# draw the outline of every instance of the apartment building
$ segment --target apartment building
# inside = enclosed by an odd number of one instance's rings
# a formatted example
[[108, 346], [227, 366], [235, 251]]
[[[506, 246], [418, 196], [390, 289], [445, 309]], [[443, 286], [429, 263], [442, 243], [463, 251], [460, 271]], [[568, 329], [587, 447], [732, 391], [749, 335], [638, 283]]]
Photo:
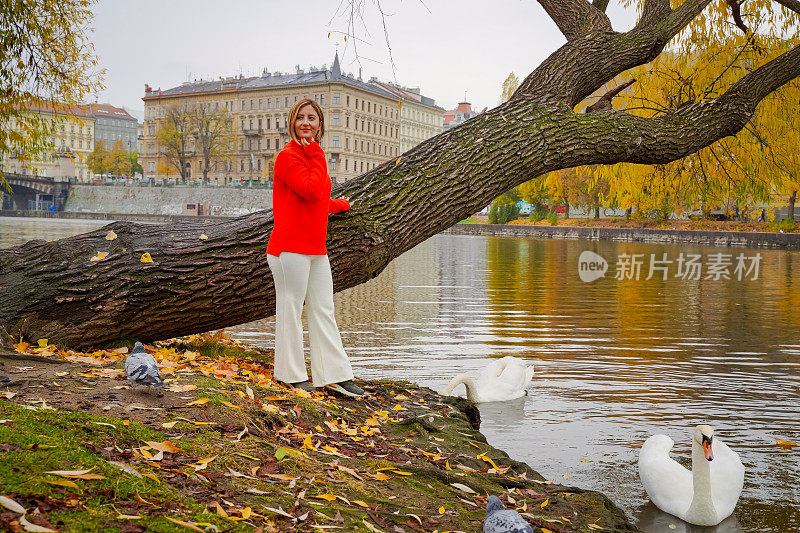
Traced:
[[91, 104], [87, 107], [95, 119], [95, 143], [102, 140], [107, 149], [111, 149], [118, 141], [122, 142], [123, 150], [130, 152], [137, 150], [138, 126], [138, 120], [123, 109], [107, 104]]
[[[52, 177], [56, 175], [60, 167], [59, 157], [69, 156], [74, 162], [74, 176], [69, 176], [80, 181], [88, 181], [93, 179], [93, 175], [89, 170], [85, 160], [94, 148], [94, 140], [95, 118], [86, 106], [67, 107], [63, 106], [43, 106], [27, 105], [28, 112], [41, 114], [46, 122], [58, 121], [54, 134], [50, 139], [51, 150], [44, 154], [38, 159], [28, 163], [32, 168], [26, 168], [13, 153], [3, 154], [3, 169], [7, 172], [23, 174], [33, 174]], [[20, 129], [15, 119], [11, 118], [8, 128], [12, 131]]]
[[[158, 141], [157, 134], [171, 106], [201, 106], [214, 111], [227, 110], [233, 123], [233, 138], [226, 150], [210, 163], [208, 179], [223, 184], [239, 180], [264, 182], [271, 181], [275, 156], [290, 139], [288, 127], [288, 114], [293, 104], [301, 98], [313, 99], [321, 105], [326, 119], [326, 133], [322, 145], [327, 155], [329, 173], [334, 182], [343, 182], [371, 169], [400, 154], [400, 132], [401, 102], [395, 94], [342, 72], [337, 54], [331, 68], [302, 70], [298, 66], [295, 73], [263, 72], [261, 76], [246, 78], [241, 76], [210, 81], [201, 80], [185, 83], [172, 89], [162, 90], [145, 86], [144, 106], [145, 110], [142, 150], [139, 157], [146, 177], [167, 178], [168, 165]], [[186, 176], [195, 179], [202, 177], [203, 159], [190, 138], [187, 153]]]
[[444, 121], [444, 109], [436, 105], [435, 100], [422, 95], [419, 88], [408, 88], [395, 84], [382, 82], [372, 77], [370, 83], [396, 95], [401, 102], [400, 123], [400, 152], [404, 153], [424, 141], [442, 132]]

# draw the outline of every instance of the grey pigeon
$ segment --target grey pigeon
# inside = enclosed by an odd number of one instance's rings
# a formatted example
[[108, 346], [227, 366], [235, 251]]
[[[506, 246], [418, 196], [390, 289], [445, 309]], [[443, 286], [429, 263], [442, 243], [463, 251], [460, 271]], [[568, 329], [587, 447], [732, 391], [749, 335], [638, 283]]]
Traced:
[[505, 510], [503, 504], [497, 496], [491, 495], [487, 501], [487, 509], [486, 516], [483, 527], [483, 533], [533, 533], [533, 529], [522, 517], [516, 510]]
[[133, 385], [144, 385], [148, 386], [148, 393], [151, 386], [162, 387], [164, 384], [159, 372], [156, 362], [153, 356], [145, 351], [142, 343], [137, 341], [134, 346], [133, 350], [125, 360], [125, 369], [129, 382]]

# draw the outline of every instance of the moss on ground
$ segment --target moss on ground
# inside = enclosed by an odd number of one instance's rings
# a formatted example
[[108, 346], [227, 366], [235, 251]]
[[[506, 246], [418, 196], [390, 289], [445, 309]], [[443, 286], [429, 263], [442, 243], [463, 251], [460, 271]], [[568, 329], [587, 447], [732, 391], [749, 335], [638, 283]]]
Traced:
[[[537, 531], [634, 531], [623, 512], [601, 494], [549, 483], [525, 464], [490, 446], [476, 428], [480, 413], [466, 400], [445, 397], [407, 382], [374, 381], [361, 383], [369, 393], [365, 399], [343, 399], [321, 392], [310, 394], [290, 390], [267, 378], [271, 369], [271, 355], [217, 338], [196, 344], [183, 338], [161, 347], [171, 370], [170, 386], [163, 398], [126, 388], [125, 382], [113, 378], [113, 366], [91, 374], [81, 363], [41, 370], [34, 378], [16, 379], [0, 398], [0, 481], [2, 493], [28, 510], [28, 520], [61, 531], [318, 531], [336, 527], [343, 531], [480, 531], [488, 494], [500, 495], [507, 507], [518, 509]], [[18, 513], [0, 513], [0, 524], [11, 530], [21, 530]], [[51, 472], [67, 470], [89, 474], [58, 475]]]

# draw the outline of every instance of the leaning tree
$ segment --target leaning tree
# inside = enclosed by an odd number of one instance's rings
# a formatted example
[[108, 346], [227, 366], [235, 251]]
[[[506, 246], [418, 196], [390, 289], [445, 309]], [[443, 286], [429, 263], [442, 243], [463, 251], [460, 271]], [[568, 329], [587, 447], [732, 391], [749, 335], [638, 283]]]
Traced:
[[[712, 0], [686, 0], [673, 9], [669, 0], [643, 0], [639, 23], [628, 32], [615, 32], [604, 12], [608, 0], [538, 0], [568, 40], [525, 79], [509, 101], [423, 143], [408, 152], [336, 188], [333, 194], [352, 197], [353, 209], [330, 218], [328, 243], [336, 291], [348, 288], [376, 277], [393, 258], [483, 207], [500, 194], [543, 173], [576, 166], [619, 163], [662, 164], [681, 158], [740, 130], [748, 123], [762, 99], [800, 74], [800, 46], [747, 72], [715, 99], [687, 103], [657, 117], [647, 118], [612, 109], [613, 89], [584, 113], [575, 113], [574, 108], [621, 73], [652, 61], [678, 33], [703, 13]], [[97, 231], [53, 242], [33, 241], [0, 253], [0, 323], [7, 334], [33, 340], [44, 337], [76, 347], [96, 345], [126, 337], [155, 340], [234, 325], [270, 316], [274, 309], [274, 290], [264, 254], [273, 220], [270, 210], [210, 225], [192, 222], [157, 226], [118, 222]], [[798, 0], [777, 0], [795, 20], [800, 11]], [[727, 0], [734, 12], [739, 13], [739, 1]], [[103, 260], [90, 261], [100, 252], [107, 254]], [[141, 262], [146, 252], [153, 262]], [[107, 241], [110, 229], [117, 237]]]

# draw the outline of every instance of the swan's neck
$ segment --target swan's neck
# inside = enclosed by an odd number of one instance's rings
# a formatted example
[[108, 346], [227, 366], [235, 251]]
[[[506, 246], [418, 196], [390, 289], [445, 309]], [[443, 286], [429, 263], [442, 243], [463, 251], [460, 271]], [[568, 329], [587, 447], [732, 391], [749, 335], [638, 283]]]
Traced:
[[693, 498], [686, 516], [694, 517], [702, 521], [709, 520], [711, 525], [717, 523], [717, 512], [713, 502], [711, 483], [710, 462], [706, 459], [701, 445], [693, 439], [692, 456]]
[[474, 379], [470, 376], [466, 374], [461, 374], [454, 377], [440, 393], [442, 395], [450, 395], [457, 386], [463, 383], [466, 389], [467, 397], [470, 401], [476, 402], [478, 401], [477, 394], [477, 388]]

